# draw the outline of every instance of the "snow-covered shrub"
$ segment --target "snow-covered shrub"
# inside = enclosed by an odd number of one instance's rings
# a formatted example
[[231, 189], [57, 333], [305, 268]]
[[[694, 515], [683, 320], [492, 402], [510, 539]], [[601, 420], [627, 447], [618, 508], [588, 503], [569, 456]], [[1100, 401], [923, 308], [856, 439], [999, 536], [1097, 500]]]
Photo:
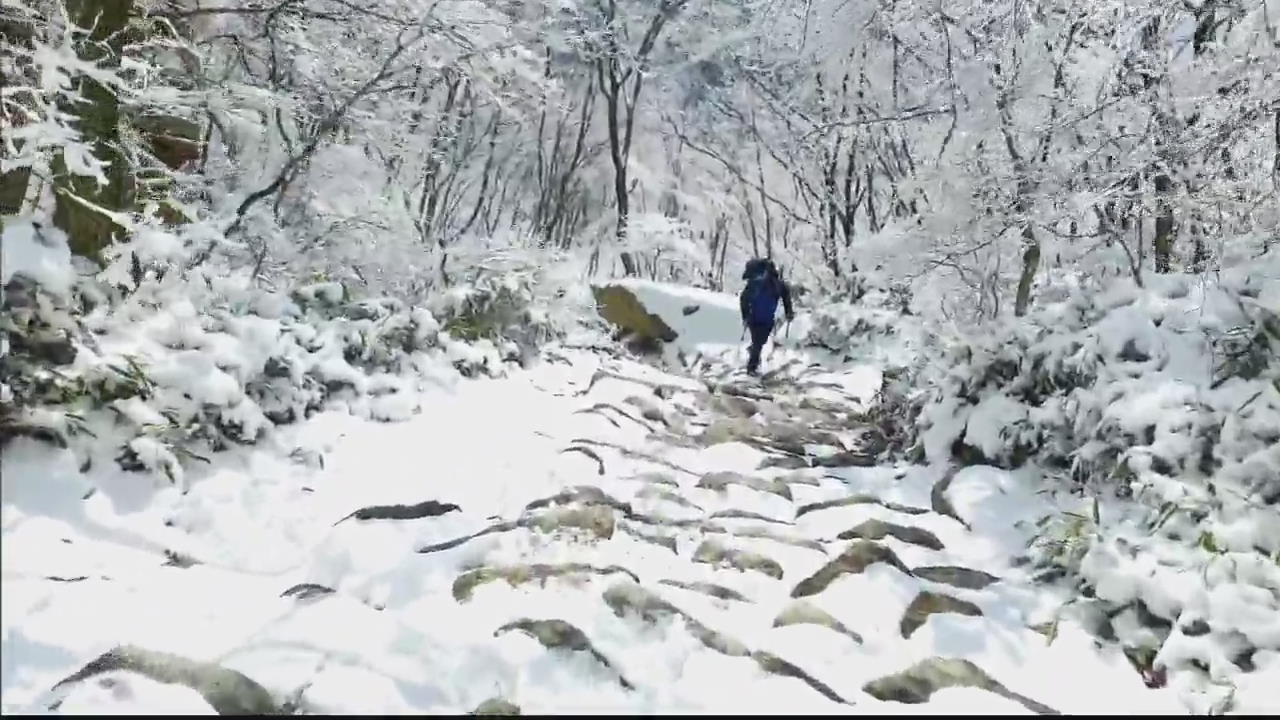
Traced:
[[44, 405], [63, 405], [86, 393], [86, 381], [69, 373], [79, 356], [79, 341], [86, 334], [77, 314], [78, 295], [70, 255], [63, 232], [16, 218], [5, 223], [0, 246], [0, 400], [0, 444], [20, 434], [67, 446], [67, 435], [80, 426], [75, 417], [40, 409]]
[[1280, 398], [1275, 383], [1280, 374], [1280, 316], [1259, 298], [1256, 277], [1266, 277], [1266, 268], [1258, 267], [1255, 274], [1243, 273], [1234, 286], [1229, 279], [1217, 287], [1199, 286], [1189, 277], [1156, 277], [1146, 291], [1122, 282], [1101, 293], [1078, 288], [1061, 301], [1047, 304], [1024, 322], [1011, 322], [995, 332], [967, 339], [952, 348], [950, 360], [920, 418], [921, 439], [930, 458], [1017, 467], [1033, 457], [1042, 465], [1068, 471], [1080, 486], [1104, 484], [1128, 495], [1138, 474], [1148, 471], [1167, 476], [1195, 473], [1207, 477], [1241, 461], [1280, 430]]
[[910, 292], [902, 284], [885, 282], [875, 277], [858, 276], [834, 293], [818, 298], [810, 315], [811, 322], [801, 341], [804, 346], [828, 350], [839, 362], [857, 362], [873, 364], [881, 368], [882, 383], [874, 403], [861, 415], [861, 419], [876, 429], [887, 452], [897, 454], [908, 450], [914, 433], [914, 422], [926, 398], [918, 389], [931, 363], [940, 352], [936, 336], [921, 319], [910, 312]]
[[806, 346], [826, 349], [846, 362], [854, 360], [884, 362], [893, 367], [904, 367], [920, 358], [920, 352], [930, 341], [919, 321], [912, 316], [910, 291], [904, 284], [886, 281], [880, 277], [859, 275], [846, 281], [842, 287], [812, 301], [811, 323], [801, 343]]
[[[465, 376], [503, 373], [505, 360], [521, 357], [514, 342], [521, 341], [529, 354], [552, 333], [537, 304], [525, 299], [516, 326], [501, 328], [511, 337], [451, 337], [427, 308], [407, 306], [395, 298], [358, 297], [339, 282], [314, 282], [274, 291], [216, 252], [202, 263], [192, 263], [192, 251], [212, 230], [197, 223], [173, 230], [139, 221], [128, 237], [105, 250], [106, 268], [75, 277], [62, 233], [42, 230], [25, 217], [6, 224], [4, 316], [0, 321], [6, 351], [0, 361], [3, 401], [0, 405], [0, 440], [24, 434], [76, 449], [86, 464], [98, 458], [181, 483], [189, 461], [209, 461], [209, 454], [261, 441], [275, 426], [297, 422], [331, 405], [383, 422], [403, 420], [418, 411], [416, 376], [435, 367], [455, 366]], [[79, 431], [91, 429], [84, 442], [69, 442]], [[532, 298], [529, 282], [513, 287]]]
[[1082, 593], [1069, 612], [1095, 616], [1088, 624], [1105, 639], [1118, 641], [1150, 684], [1181, 683], [1209, 709], [1229, 704], [1230, 677], [1251, 666], [1254, 649], [1276, 647], [1280, 601], [1280, 294], [1277, 260], [1264, 257], [1211, 283], [1185, 274], [1150, 277], [1145, 288], [1117, 281], [1099, 290], [1085, 284], [1050, 289], [1042, 306], [1026, 318], [956, 343], [941, 368], [931, 373], [916, 420], [918, 449], [932, 461], [1039, 467], [1047, 490], [1075, 508], [1041, 518], [1030, 556], [1042, 581], [1067, 583]]
[[[536, 356], [537, 349], [548, 342], [563, 338], [567, 330], [581, 317], [581, 313], [571, 313], [575, 299], [567, 284], [564, 266], [551, 270], [554, 259], [515, 252], [488, 254], [477, 259], [467, 277], [440, 296], [431, 306], [441, 322], [441, 328], [447, 336], [441, 342], [456, 360], [456, 365], [464, 375], [474, 374], [480, 367], [494, 369], [489, 363], [517, 362], [524, 367]], [[452, 348], [458, 339], [472, 345], [473, 349]]]

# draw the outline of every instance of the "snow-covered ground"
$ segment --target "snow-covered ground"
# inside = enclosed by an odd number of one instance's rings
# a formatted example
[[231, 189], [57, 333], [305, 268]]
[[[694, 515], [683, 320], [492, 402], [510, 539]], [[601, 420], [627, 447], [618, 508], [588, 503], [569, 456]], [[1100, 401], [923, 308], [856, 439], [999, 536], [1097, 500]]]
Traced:
[[[532, 370], [427, 389], [415, 396], [421, 412], [404, 422], [386, 423], [331, 410], [273, 432], [261, 443], [219, 454], [212, 467], [187, 474], [187, 493], [104, 463], [82, 474], [72, 453], [20, 438], [3, 455], [3, 667], [0, 687], [4, 712], [209, 712], [209, 705], [195, 691], [119, 671], [49, 690], [103, 652], [128, 644], [237, 670], [307, 712], [367, 714], [469, 712], [490, 698], [503, 698], [527, 712], [914, 713], [1024, 713], [1042, 705], [1064, 713], [1181, 713], [1185, 709], [1173, 689], [1148, 689], [1116, 647], [1101, 647], [1070, 617], [1051, 624], [1063, 598], [1032, 584], [1020, 561], [1033, 522], [1048, 508], [1023, 477], [989, 467], [967, 468], [945, 482], [942, 467], [763, 468], [769, 453], [755, 439], [814, 432], [846, 421], [796, 405], [827, 390], [844, 399], [869, 397], [880, 380], [873, 368], [793, 377], [737, 413], [693, 378], [586, 351], [563, 350]], [[872, 696], [874, 683], [932, 658], [968, 660], [988, 678], [943, 687], [916, 705]], [[702, 298], [703, 311], [683, 317], [690, 293], [672, 292], [664, 316], [689, 339], [731, 345], [738, 327], [724, 296]], [[1261, 651], [1250, 684], [1237, 690], [1238, 710], [1264, 712], [1280, 705], [1261, 678], [1275, 675], [1280, 665]], [[459, 507], [416, 519], [362, 519], [351, 514], [369, 506], [412, 505], [432, 500]], [[997, 579], [962, 588], [923, 568], [963, 568]], [[717, 424], [755, 428], [726, 442], [696, 441]], [[444, 550], [419, 551], [505, 522], [516, 524]], [[892, 553], [868, 565], [846, 553], [871, 547]], [[939, 609], [908, 630], [903, 617], [941, 601]], [[584, 485], [599, 489], [550, 502], [534, 502]], [[821, 508], [805, 506], [854, 496], [870, 500]], [[524, 621], [564, 620], [583, 634], [537, 623]], [[741, 473], [718, 485], [708, 473]], [[713, 583], [719, 598], [692, 583]]]

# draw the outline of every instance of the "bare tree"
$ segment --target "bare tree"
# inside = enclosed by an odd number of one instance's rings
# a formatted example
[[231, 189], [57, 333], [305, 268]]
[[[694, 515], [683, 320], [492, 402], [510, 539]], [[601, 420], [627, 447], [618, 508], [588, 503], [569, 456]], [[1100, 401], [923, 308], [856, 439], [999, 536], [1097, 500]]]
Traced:
[[[596, 0], [596, 6], [603, 16], [605, 25], [595, 59], [600, 91], [604, 97], [610, 155], [614, 171], [614, 192], [617, 214], [616, 237], [619, 244], [625, 247], [630, 210], [629, 199], [628, 167], [640, 95], [652, 51], [664, 28], [686, 4], [688, 0], [661, 0], [648, 22], [640, 42], [634, 51], [623, 46], [626, 30], [625, 18], [619, 18], [617, 0]], [[635, 275], [639, 268], [630, 251], [620, 253], [626, 275]]]

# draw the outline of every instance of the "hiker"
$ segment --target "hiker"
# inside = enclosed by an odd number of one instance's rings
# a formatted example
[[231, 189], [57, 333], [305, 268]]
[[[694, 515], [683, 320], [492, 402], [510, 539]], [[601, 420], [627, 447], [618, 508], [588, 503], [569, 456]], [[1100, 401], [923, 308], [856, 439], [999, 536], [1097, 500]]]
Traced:
[[776, 265], [769, 259], [755, 258], [747, 263], [743, 275], [746, 284], [740, 296], [740, 307], [744, 328], [750, 332], [751, 340], [747, 370], [748, 374], [755, 375], [758, 370], [762, 348], [774, 328], [778, 300], [782, 299], [788, 323], [794, 318], [789, 288], [782, 279]]

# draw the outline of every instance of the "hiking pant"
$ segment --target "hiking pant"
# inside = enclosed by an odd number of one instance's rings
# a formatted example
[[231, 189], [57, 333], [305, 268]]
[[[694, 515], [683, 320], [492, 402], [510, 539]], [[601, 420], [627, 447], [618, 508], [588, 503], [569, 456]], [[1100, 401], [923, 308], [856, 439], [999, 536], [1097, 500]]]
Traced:
[[769, 322], [765, 324], [752, 324], [748, 325], [751, 339], [747, 369], [748, 373], [754, 373], [758, 370], [761, 351], [770, 334], [774, 328], [774, 322]]

